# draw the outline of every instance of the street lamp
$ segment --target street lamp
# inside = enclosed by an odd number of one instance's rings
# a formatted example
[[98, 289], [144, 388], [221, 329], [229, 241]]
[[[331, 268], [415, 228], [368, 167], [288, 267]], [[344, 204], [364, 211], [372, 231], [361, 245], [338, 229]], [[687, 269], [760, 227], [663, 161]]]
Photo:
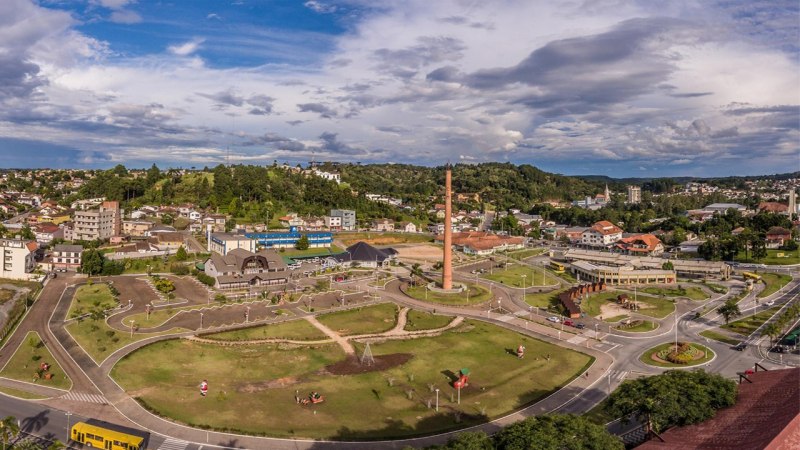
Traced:
[[435, 389], [436, 395], [436, 400], [435, 411], [438, 412], [439, 408], [439, 388], [437, 388]]
[[526, 302], [526, 295], [525, 284], [526, 274], [522, 274], [521, 276], [522, 280], [523, 296], [523, 302]]
[[200, 315], [200, 329], [204, 328], [203, 327], [203, 319], [204, 313], [201, 312]]
[[134, 320], [131, 320], [130, 325], [130, 337], [132, 338], [134, 324]]
[[599, 324], [596, 323], [595, 326], [595, 338], [598, 338], [598, 328]]
[[246, 309], [245, 317], [246, 319], [246, 323], [249, 323], [249, 315], [250, 309], [249, 305]]
[[[531, 306], [529, 306], [529, 320], [532, 320], [532, 311], [533, 307]], [[538, 311], [537, 314], [538, 316]]]
[[72, 413], [67, 411], [65, 414], [67, 418], [67, 438], [65, 442], [68, 443], [70, 440], [71, 433], [70, 432], [70, 417], [72, 414]]

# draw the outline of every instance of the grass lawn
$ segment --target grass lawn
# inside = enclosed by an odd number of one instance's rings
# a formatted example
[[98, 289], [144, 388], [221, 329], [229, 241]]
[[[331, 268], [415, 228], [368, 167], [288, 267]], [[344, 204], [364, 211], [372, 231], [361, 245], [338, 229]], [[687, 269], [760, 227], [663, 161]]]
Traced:
[[629, 332], [647, 332], [655, 330], [659, 326], [655, 322], [649, 321], [643, 321], [635, 326], [629, 327], [624, 327], [621, 325], [614, 327], [616, 329], [620, 331]]
[[564, 272], [560, 273], [556, 273], [551, 270], [547, 269], [548, 274], [556, 276], [567, 282], [572, 284], [577, 283], [577, 278], [571, 273], [567, 270]]
[[644, 363], [652, 366], [672, 368], [679, 367], [689, 367], [705, 363], [713, 359], [715, 354], [712, 350], [707, 347], [697, 343], [691, 343], [691, 346], [701, 351], [705, 351], [705, 357], [692, 361], [687, 364], [662, 363], [652, 359], [651, 355], [669, 347], [674, 345], [674, 341], [659, 345], [648, 350], [641, 355], [639, 359]]
[[533, 249], [528, 249], [511, 252], [506, 253], [505, 255], [511, 258], [518, 260], [522, 260], [531, 257], [540, 255], [546, 252], [549, 249], [541, 248], [531, 248]]
[[387, 331], [393, 328], [396, 323], [398, 311], [398, 307], [392, 303], [383, 303], [378, 305], [363, 307], [321, 315], [317, 317], [320, 322], [341, 335], [350, 335], [376, 333]]
[[762, 281], [767, 285], [761, 292], [757, 294], [758, 298], [766, 297], [776, 292], [792, 280], [791, 276], [786, 274], [768, 273], [761, 273]]
[[609, 317], [603, 319], [604, 322], [613, 323], [619, 322], [626, 319], [628, 319], [631, 317], [628, 315], [619, 315], [615, 316]]
[[[664, 318], [675, 310], [675, 306], [673, 302], [652, 297], [641, 296], [637, 296], [637, 302], [641, 308], [635, 312], [651, 317], [658, 318]], [[598, 317], [602, 314], [601, 307], [602, 303], [615, 303], [619, 292], [605, 292], [589, 296], [588, 300], [583, 300], [580, 306], [583, 312], [592, 317]]]
[[66, 318], [71, 318], [81, 314], [84, 314], [95, 307], [99, 307], [103, 310], [107, 310], [117, 306], [117, 301], [111, 293], [107, 284], [103, 283], [95, 283], [91, 285], [85, 284], [78, 287], [74, 296]]
[[232, 331], [204, 335], [205, 338], [224, 341], [242, 341], [275, 338], [294, 340], [321, 340], [329, 337], [305, 320], [300, 319], [276, 324], [261, 325]]
[[87, 319], [70, 323], [65, 328], [77, 342], [98, 365], [108, 356], [117, 350], [129, 344], [149, 337], [174, 333], [187, 330], [176, 328], [160, 333], [140, 334], [134, 333], [132, 339], [129, 333], [115, 330], [110, 327], [102, 320], [94, 321]]
[[4, 278], [0, 278], [0, 285], [7, 284], [27, 288], [33, 292], [42, 286], [41, 283], [30, 281], [16, 280]]
[[347, 246], [353, 245], [361, 240], [372, 245], [385, 245], [405, 243], [426, 243], [433, 242], [433, 237], [428, 234], [402, 233], [361, 232], [357, 233], [335, 233], [334, 238], [339, 240]]
[[700, 331], [699, 335], [717, 341], [727, 344], [732, 345], [737, 345], [740, 341], [736, 339], [732, 338], [727, 335], [711, 330], [705, 330], [701, 332]]
[[554, 276], [547, 272], [543, 285], [543, 274], [541, 268], [533, 268], [529, 266], [521, 264], [514, 264], [506, 268], [495, 268], [492, 273], [483, 273], [480, 278], [491, 280], [511, 287], [522, 288], [523, 284], [522, 274], [526, 276], [524, 282], [525, 287], [549, 285], [557, 284], [560, 281]]
[[721, 328], [740, 334], [744, 336], [748, 336], [775, 314], [780, 309], [779, 305], [771, 308], [737, 320], [721, 326]]
[[698, 287], [689, 287], [679, 286], [681, 287], [667, 288], [649, 287], [641, 289], [640, 292], [642, 292], [658, 296], [675, 297], [685, 297], [694, 300], [705, 300], [709, 298], [708, 294]]
[[0, 392], [4, 393], [8, 395], [23, 399], [34, 400], [46, 399], [47, 397], [35, 394], [29, 392], [6, 387], [0, 387]]
[[[0, 373], [0, 376], [20, 381], [29, 382], [35, 382], [45, 386], [67, 390], [71, 388], [72, 382], [66, 375], [55, 359], [42, 341], [37, 332], [29, 332], [12, 357]], [[45, 362], [51, 365], [49, 372], [54, 375], [49, 381], [43, 378], [36, 380], [34, 376], [40, 364]]]
[[436, 329], [443, 327], [450, 323], [455, 318], [451, 316], [437, 315], [431, 313], [414, 310], [408, 312], [406, 325], [404, 329], [410, 331]]
[[470, 283], [466, 283], [469, 288], [469, 294], [465, 292], [454, 294], [449, 294], [439, 293], [428, 290], [425, 285], [407, 288], [404, 292], [408, 295], [414, 298], [432, 303], [438, 303], [448, 305], [465, 305], [480, 304], [490, 300], [493, 296], [488, 289], [478, 285]]
[[[736, 261], [744, 263], [757, 263], [771, 265], [788, 265], [800, 263], [800, 251], [797, 250], [793, 251], [789, 251], [774, 249], [767, 249], [767, 255], [765, 258], [758, 260], [754, 260], [751, 256], [749, 252], [748, 253], [749, 258], [745, 258], [745, 252], [740, 252], [736, 257]], [[783, 257], [778, 257], [778, 254], [783, 254]]]
[[[163, 324], [180, 311], [188, 311], [206, 308], [209, 306], [208, 304], [185, 306], [178, 305], [174, 307], [167, 306], [154, 309], [149, 315], [145, 312], [124, 317], [123, 322], [127, 327], [132, 319], [140, 328], [152, 328], [157, 327]], [[243, 297], [235, 300], [230, 299], [224, 304], [229, 305], [241, 303], [252, 300]], [[211, 301], [210, 306], [220, 306], [221, 302]]]
[[[123, 274], [128, 274], [141, 273], [146, 274], [148, 271], [148, 266], [150, 266], [150, 273], [165, 273], [170, 272], [170, 265], [174, 263], [185, 264], [195, 261], [190, 253], [188, 261], [178, 261], [174, 255], [169, 257], [165, 264], [163, 257], [159, 256], [157, 257], [137, 259], [127, 259], [123, 260], [125, 264]], [[195, 264], [191, 263], [190, 268]]]
[[[435, 337], [373, 343], [371, 348], [374, 355], [411, 354], [412, 358], [403, 364], [383, 371], [349, 375], [331, 375], [322, 368], [345, 358], [341, 348], [335, 345], [296, 346], [264, 345], [225, 347], [182, 340], [172, 340], [149, 345], [123, 359], [112, 371], [112, 376], [129, 394], [142, 400], [152, 409], [179, 422], [274, 436], [337, 439], [378, 439], [427, 434], [470, 426], [501, 415], [542, 398], [575, 378], [593, 361], [591, 357], [484, 323], [468, 322], [459, 328]], [[464, 367], [471, 369], [470, 385], [461, 391], [461, 405], [455, 403], [456, 392], [449, 383], [453, 373]], [[294, 395], [305, 397], [314, 390], [326, 397], [324, 403], [307, 406], [295, 405]], [[199, 395], [198, 385], [203, 378], [209, 381], [209, 395], [204, 398]], [[520, 344], [527, 346], [526, 358], [520, 360], [511, 353]], [[439, 413], [426, 406], [436, 400], [431, 386], [439, 389]], [[460, 413], [460, 424], [455, 419], [455, 411]], [[550, 362], [543, 358], [546, 354], [552, 355]]]
[[0, 289], [0, 305], [1, 305], [8, 301], [12, 299], [16, 293], [17, 292], [9, 289]]
[[703, 282], [704, 285], [714, 292], [718, 294], [724, 294], [728, 292], [728, 288], [725, 286], [717, 284], [705, 282]]
[[558, 299], [558, 295], [563, 291], [559, 290], [555, 290], [551, 292], [539, 293], [527, 293], [525, 296], [525, 300], [529, 305], [541, 308], [548, 308], [554, 306], [561, 305]]

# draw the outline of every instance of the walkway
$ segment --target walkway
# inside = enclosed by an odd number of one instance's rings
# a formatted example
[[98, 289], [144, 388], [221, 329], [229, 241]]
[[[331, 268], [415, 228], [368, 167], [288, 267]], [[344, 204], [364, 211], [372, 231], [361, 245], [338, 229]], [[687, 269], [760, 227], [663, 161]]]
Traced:
[[351, 356], [355, 356], [355, 350], [351, 343], [346, 339], [326, 326], [321, 323], [313, 316], [307, 316], [303, 318], [328, 336], [342, 348], [346, 355]]

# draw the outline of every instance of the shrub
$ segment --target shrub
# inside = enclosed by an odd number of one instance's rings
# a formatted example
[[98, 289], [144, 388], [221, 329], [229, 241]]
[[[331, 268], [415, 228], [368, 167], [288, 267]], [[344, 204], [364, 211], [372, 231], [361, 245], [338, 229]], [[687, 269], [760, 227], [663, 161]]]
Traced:
[[180, 276], [189, 274], [189, 269], [186, 265], [174, 263], [170, 265], [170, 272]]

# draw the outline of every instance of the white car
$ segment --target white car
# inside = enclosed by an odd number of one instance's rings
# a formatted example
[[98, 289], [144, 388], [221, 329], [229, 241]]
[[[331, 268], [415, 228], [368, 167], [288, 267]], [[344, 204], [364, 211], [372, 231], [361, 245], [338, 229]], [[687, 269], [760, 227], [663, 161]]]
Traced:
[[773, 306], [775, 302], [773, 301], [775, 300], [769, 300], [764, 303], [767, 306]]
[[560, 318], [556, 316], [551, 316], [547, 318], [547, 320], [556, 323], [560, 323]]

